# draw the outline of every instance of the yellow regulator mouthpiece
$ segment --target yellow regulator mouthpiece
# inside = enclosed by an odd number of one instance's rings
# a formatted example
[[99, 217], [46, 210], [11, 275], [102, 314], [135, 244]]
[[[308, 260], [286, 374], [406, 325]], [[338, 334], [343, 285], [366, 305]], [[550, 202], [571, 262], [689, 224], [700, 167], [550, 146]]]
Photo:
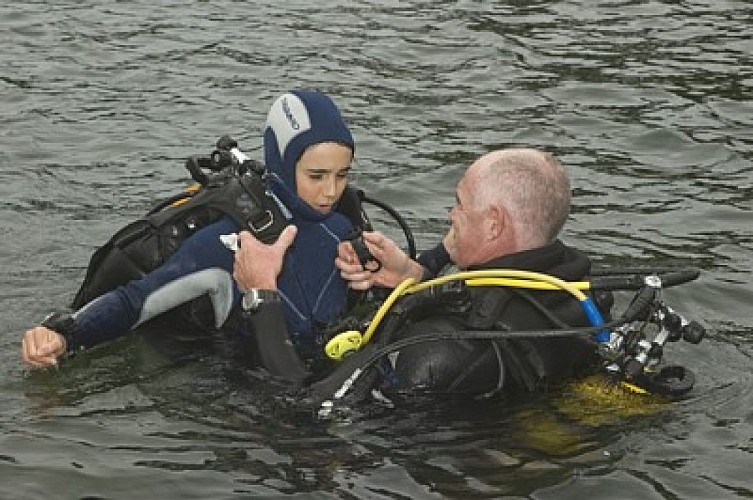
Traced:
[[340, 333], [329, 340], [325, 346], [325, 352], [329, 358], [334, 360], [339, 361], [346, 355], [353, 351], [357, 351], [363, 345], [363, 338], [361, 333], [355, 330], [351, 330]]

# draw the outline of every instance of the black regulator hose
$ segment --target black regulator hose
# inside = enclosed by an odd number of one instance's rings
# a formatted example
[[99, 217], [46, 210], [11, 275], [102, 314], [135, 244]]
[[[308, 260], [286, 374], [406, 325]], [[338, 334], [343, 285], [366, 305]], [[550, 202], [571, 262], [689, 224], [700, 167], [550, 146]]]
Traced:
[[380, 359], [402, 348], [427, 342], [433, 342], [445, 340], [495, 340], [521, 338], [550, 338], [582, 336], [591, 341], [593, 334], [605, 329], [609, 329], [621, 325], [622, 321], [614, 321], [603, 325], [588, 327], [582, 327], [562, 329], [514, 331], [464, 330], [429, 332], [394, 341], [377, 349], [357, 367], [362, 372], [369, 368]]
[[646, 318], [649, 313], [649, 309], [656, 299], [660, 286], [658, 279], [653, 283], [646, 283], [635, 296], [631, 303], [620, 318], [619, 323], [625, 323]]
[[408, 253], [411, 259], [415, 260], [417, 256], [417, 252], [414, 237], [411, 229], [405, 220], [396, 210], [386, 203], [363, 194], [362, 201], [370, 203], [380, 208], [389, 214], [398, 224], [401, 228], [405, 236], [408, 247]]
[[686, 268], [625, 268], [617, 269], [595, 268], [591, 272], [590, 290], [640, 290], [645, 284], [645, 277], [651, 275], [657, 275], [661, 280], [661, 286], [665, 288], [680, 285], [695, 280], [700, 274], [700, 270], [690, 267]]

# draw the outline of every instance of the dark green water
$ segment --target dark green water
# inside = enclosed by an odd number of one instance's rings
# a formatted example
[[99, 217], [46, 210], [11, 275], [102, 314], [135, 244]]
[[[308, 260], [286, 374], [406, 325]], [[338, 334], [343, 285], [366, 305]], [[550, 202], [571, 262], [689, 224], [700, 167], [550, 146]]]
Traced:
[[[0, 230], [0, 298], [0, 498], [331, 498], [753, 498], [753, 291], [751, 267], [753, 252], [753, 9], [747, 1], [513, 1], [245, 2], [225, 0], [84, 2], [39, 0], [2, 3], [0, 7]], [[209, 151], [219, 134], [232, 133], [252, 153], [260, 146], [260, 129], [272, 98], [295, 86], [324, 88], [341, 105], [358, 139], [356, 184], [400, 209], [414, 227], [420, 247], [431, 245], [443, 230], [455, 183], [471, 159], [493, 148], [516, 144], [543, 147], [557, 154], [567, 166], [575, 187], [574, 208], [564, 239], [590, 253], [597, 262], [616, 265], [694, 265], [704, 271], [697, 282], [666, 291], [673, 307], [706, 325], [710, 333], [702, 345], [673, 344], [666, 357], [694, 369], [699, 380], [689, 398], [646, 415], [631, 415], [613, 405], [581, 401], [570, 393], [512, 405], [493, 404], [366, 411], [338, 421], [317, 421], [272, 398], [218, 346], [179, 342], [180, 352], [135, 335], [73, 359], [56, 371], [28, 374], [19, 359], [21, 333], [51, 310], [66, 306], [81, 279], [90, 253], [118, 227], [143, 213], [152, 201], [185, 186], [184, 157]]]

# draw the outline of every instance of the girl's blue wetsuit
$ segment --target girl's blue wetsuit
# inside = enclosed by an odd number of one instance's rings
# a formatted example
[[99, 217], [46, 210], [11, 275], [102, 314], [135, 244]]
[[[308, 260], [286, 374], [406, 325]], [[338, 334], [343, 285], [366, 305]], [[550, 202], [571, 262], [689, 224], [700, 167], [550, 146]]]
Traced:
[[[131, 330], [160, 314], [206, 294], [210, 297], [214, 314], [215, 326], [220, 328], [240, 299], [240, 293], [232, 277], [234, 255], [220, 242], [219, 235], [237, 232], [239, 228], [228, 216], [204, 228], [185, 241], [167, 262], [141, 279], [133, 281], [90, 302], [73, 315], [75, 323], [75, 338], [69, 339], [69, 350], [87, 348]], [[325, 221], [294, 220], [299, 230], [296, 241], [287, 254], [283, 272], [277, 284], [283, 302], [288, 330], [294, 343], [311, 340], [319, 327], [336, 318], [343, 310], [347, 297], [347, 287], [334, 265], [338, 243], [350, 232], [351, 225], [345, 216], [335, 213]]]
[[[347, 237], [353, 226], [347, 217], [336, 211], [325, 214], [315, 211], [296, 195], [295, 172], [297, 161], [308, 146], [324, 142], [336, 142], [355, 150], [353, 138], [337, 108], [330, 98], [321, 92], [296, 90], [282, 95], [275, 101], [268, 114], [264, 137], [265, 164], [270, 174], [272, 188], [289, 222], [298, 228], [297, 237], [287, 252], [278, 284], [289, 338], [297, 345], [311, 343], [320, 328], [343, 313], [347, 302], [347, 285], [334, 265], [338, 243]], [[215, 326], [221, 326], [240, 299], [240, 293], [232, 277], [234, 255], [220, 242], [219, 235], [238, 232], [240, 228], [228, 216], [196, 232], [185, 241], [167, 262], [144, 277], [126, 284], [91, 301], [72, 315], [73, 322], [60, 332], [66, 336], [69, 351], [89, 347], [127, 332], [160, 314], [206, 294], [210, 297], [213, 309]]]
[[75, 337], [68, 349], [87, 348], [131, 330], [160, 314], [208, 293], [213, 307], [215, 326], [220, 327], [227, 318], [233, 306], [238, 300], [239, 292], [232, 279], [233, 253], [220, 242], [219, 235], [237, 232], [239, 228], [228, 216], [204, 228], [185, 241], [167, 262], [142, 278], [131, 282], [93, 300], [72, 315], [75, 322]]

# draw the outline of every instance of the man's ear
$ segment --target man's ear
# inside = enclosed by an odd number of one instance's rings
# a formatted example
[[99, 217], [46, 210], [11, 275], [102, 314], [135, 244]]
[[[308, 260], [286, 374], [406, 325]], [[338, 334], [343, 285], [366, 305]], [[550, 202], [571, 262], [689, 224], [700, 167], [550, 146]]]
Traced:
[[505, 228], [508, 223], [508, 215], [506, 211], [500, 207], [492, 204], [488, 209], [488, 214], [486, 220], [487, 229], [486, 233], [489, 240], [493, 240], [501, 237], [505, 230]]

